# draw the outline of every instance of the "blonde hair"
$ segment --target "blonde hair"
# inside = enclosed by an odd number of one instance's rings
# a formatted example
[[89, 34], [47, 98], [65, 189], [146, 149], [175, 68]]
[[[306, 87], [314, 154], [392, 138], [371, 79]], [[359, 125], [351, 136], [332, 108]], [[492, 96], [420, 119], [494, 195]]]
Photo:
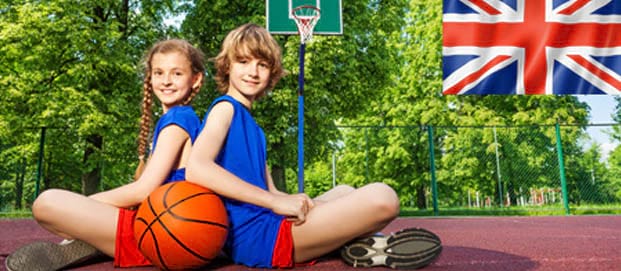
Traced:
[[[191, 70], [194, 75], [205, 73], [204, 60], [204, 54], [200, 50], [196, 48], [187, 41], [179, 39], [168, 39], [156, 43], [146, 54], [143, 59], [144, 72], [143, 89], [142, 112], [140, 124], [140, 130], [138, 138], [138, 155], [140, 162], [133, 179], [137, 179], [141, 174], [144, 168], [144, 164], [146, 157], [147, 148], [152, 121], [153, 90], [151, 83], [151, 74], [152, 70], [151, 63], [153, 56], [158, 53], [162, 53], [179, 52], [187, 57], [191, 64]], [[198, 85], [197, 84], [183, 102], [184, 105], [188, 105], [200, 90], [202, 83], [202, 76]]]
[[219, 92], [223, 94], [227, 92], [229, 87], [229, 78], [231, 63], [240, 59], [247, 57], [253, 57], [267, 62], [270, 68], [270, 79], [266, 89], [258, 96], [263, 96], [267, 91], [273, 89], [285, 73], [282, 64], [281, 48], [271, 35], [266, 29], [255, 24], [248, 23], [240, 26], [230, 32], [224, 39], [220, 53], [214, 59], [216, 71], [215, 78]]

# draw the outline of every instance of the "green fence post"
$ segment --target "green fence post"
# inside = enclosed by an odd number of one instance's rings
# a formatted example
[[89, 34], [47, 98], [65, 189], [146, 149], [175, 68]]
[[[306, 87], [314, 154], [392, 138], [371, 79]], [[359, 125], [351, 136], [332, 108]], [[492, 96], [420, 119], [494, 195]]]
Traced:
[[435, 171], [436, 171], [435, 167], [435, 163], [433, 137], [433, 127], [430, 125], [427, 126], [430, 157], [430, 167], [431, 179], [432, 197], [432, 201], [434, 216], [438, 216], [439, 214], [437, 199], [438, 195], [437, 194], [437, 183]]
[[560, 126], [558, 122], [555, 126], [556, 128], [556, 143], [558, 159], [559, 163], [559, 167], [561, 183], [562, 194], [563, 198], [563, 203], [565, 210], [566, 215], [570, 215], [570, 211], [568, 201], [568, 196], [567, 189], [565, 172], [563, 155], [561, 139], [560, 130]]
[[366, 183], [369, 183], [369, 144], [368, 129], [371, 129], [367, 127], [367, 128], [364, 129], [365, 133], [364, 132], [365, 140], [365, 179]]
[[503, 190], [502, 181], [502, 175], [501, 173], [499, 160], [498, 143], [497, 137], [496, 126], [493, 126], [493, 131], [495, 148], [496, 168], [497, 173], [498, 187], [498, 192], [499, 198], [498, 202], [500, 208], [503, 208], [504, 204]]
[[39, 193], [40, 187], [40, 182], [42, 174], [42, 169], [44, 154], [44, 149], [45, 139], [46, 127], [41, 127], [40, 143], [39, 150], [39, 155], [37, 165], [37, 173], [35, 187], [35, 191], [33, 200], [36, 199]]

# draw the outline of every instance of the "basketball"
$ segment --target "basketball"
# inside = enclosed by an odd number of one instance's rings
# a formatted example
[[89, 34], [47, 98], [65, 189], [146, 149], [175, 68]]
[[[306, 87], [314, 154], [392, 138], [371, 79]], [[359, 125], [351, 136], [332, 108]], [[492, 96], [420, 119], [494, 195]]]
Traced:
[[139, 206], [134, 223], [134, 232], [139, 249], [152, 264], [164, 270], [173, 270], [194, 269], [208, 264], [218, 255], [226, 239], [228, 231], [228, 220], [226, 210], [219, 196], [210, 190], [201, 186], [184, 181], [180, 181], [164, 185], [155, 190]]

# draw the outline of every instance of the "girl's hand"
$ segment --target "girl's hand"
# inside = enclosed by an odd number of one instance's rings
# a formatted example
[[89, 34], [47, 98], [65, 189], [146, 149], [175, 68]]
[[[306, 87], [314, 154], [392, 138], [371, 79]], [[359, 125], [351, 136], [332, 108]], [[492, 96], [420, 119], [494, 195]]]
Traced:
[[286, 216], [288, 220], [293, 221], [295, 225], [299, 225], [305, 222], [306, 216], [310, 210], [314, 207], [314, 201], [307, 195], [302, 193], [293, 195], [285, 194], [275, 194], [272, 211], [278, 214]]

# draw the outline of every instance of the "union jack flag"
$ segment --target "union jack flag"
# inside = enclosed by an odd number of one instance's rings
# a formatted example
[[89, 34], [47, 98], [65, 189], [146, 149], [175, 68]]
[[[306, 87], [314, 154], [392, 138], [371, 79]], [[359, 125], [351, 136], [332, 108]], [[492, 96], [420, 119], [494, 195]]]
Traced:
[[621, 94], [621, 0], [443, 0], [443, 94]]

